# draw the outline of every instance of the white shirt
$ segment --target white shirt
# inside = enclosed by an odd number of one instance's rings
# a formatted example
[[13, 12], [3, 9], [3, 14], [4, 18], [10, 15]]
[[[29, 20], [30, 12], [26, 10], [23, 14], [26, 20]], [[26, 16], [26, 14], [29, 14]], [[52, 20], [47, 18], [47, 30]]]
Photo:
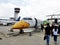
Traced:
[[55, 29], [53, 29], [53, 35], [58, 35], [58, 28], [55, 32]]

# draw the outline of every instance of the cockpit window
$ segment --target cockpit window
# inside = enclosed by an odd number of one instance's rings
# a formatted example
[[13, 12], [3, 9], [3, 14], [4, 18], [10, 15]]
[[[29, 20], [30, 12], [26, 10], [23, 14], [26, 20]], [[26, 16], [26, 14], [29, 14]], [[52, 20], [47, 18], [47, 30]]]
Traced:
[[32, 18], [23, 18], [23, 20], [32, 20]]

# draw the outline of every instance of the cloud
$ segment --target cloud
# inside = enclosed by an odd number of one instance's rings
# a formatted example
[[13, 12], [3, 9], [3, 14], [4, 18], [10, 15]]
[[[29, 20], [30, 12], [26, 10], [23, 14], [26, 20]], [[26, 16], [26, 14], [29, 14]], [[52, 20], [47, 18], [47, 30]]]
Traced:
[[13, 11], [14, 7], [16, 7], [16, 6], [10, 3], [4, 4], [6, 3], [1, 3], [0, 6], [0, 18], [8, 18], [14, 15], [14, 9]]
[[0, 0], [0, 3], [8, 3], [8, 0]]
[[20, 16], [24, 17], [25, 16], [35, 17], [41, 19], [41, 20], [44, 19], [42, 20], [46, 19], [46, 15], [57, 14], [59, 14], [60, 12], [60, 7], [59, 3], [60, 5], [60, 0], [8, 0], [8, 3], [1, 3], [0, 6], [0, 17], [8, 17], [9, 16], [10, 17], [14, 15], [14, 8], [17, 7], [21, 8], [19, 15]]
[[27, 6], [28, 2], [25, 0], [8, 0], [9, 2], [15, 5], [22, 6]]

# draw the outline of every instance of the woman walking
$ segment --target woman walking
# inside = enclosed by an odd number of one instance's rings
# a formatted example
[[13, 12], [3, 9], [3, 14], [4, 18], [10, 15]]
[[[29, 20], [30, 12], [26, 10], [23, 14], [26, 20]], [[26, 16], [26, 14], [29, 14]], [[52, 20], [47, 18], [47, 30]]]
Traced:
[[57, 44], [57, 41], [58, 29], [56, 25], [53, 30], [54, 40], [55, 44]]

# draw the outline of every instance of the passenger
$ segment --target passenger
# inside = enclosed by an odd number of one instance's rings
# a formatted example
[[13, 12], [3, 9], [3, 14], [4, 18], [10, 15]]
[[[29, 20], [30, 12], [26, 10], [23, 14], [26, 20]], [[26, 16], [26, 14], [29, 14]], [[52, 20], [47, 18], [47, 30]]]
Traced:
[[53, 37], [53, 31], [54, 25], [52, 23], [51, 30], [51, 34]]
[[58, 27], [58, 32], [60, 35], [60, 24]]
[[45, 29], [46, 41], [47, 45], [49, 45], [50, 41], [50, 36], [51, 28], [48, 22], [47, 25], [45, 28]]
[[57, 44], [57, 41], [58, 29], [56, 25], [53, 30], [54, 40], [55, 44]]
[[43, 31], [44, 27], [42, 23], [41, 25], [41, 29], [43, 33]]

